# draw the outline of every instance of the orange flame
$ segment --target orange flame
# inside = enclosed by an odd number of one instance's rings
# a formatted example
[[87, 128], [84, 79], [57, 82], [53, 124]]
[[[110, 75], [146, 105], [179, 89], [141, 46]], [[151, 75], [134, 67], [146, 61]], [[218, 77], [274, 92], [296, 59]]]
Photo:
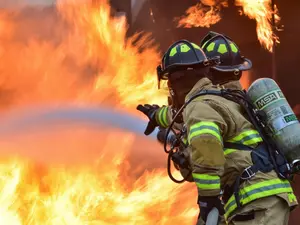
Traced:
[[40, 15], [38, 16], [46, 19], [42, 22], [37, 18], [30, 20], [24, 19], [30, 16], [30, 10], [19, 13], [15, 10], [10, 14], [5, 12], [1, 13], [0, 34], [0, 48], [1, 70], [2, 76], [0, 82], [3, 91], [7, 91], [7, 102], [12, 105], [41, 104], [48, 102], [54, 103], [73, 102], [119, 102], [124, 106], [133, 106], [140, 102], [145, 102], [162, 104], [167, 102], [165, 95], [157, 90], [156, 73], [155, 69], [160, 59], [160, 55], [149, 34], [137, 34], [127, 39], [125, 37], [127, 29], [124, 18], [112, 18], [110, 7], [106, 0], [101, 0], [98, 7], [94, 7], [86, 1], [60, 0], [57, 4], [58, 17], [55, 17], [55, 12], [45, 11], [46, 16]]
[[222, 2], [210, 0], [202, 0], [202, 1], [191, 7], [186, 11], [186, 16], [183, 16], [178, 22], [178, 27], [183, 27], [187, 28], [196, 27], [208, 27], [208, 29], [211, 25], [215, 24], [221, 20], [221, 15], [220, 17], [219, 13], [222, 7], [228, 7], [226, 0], [220, 1]]
[[[263, 0], [259, 1], [255, 0], [236, 0], [235, 3], [238, 6], [242, 7], [241, 14], [244, 14], [250, 18], [256, 20], [257, 26], [256, 30], [258, 39], [261, 45], [269, 51], [273, 52], [274, 43], [280, 43], [277, 35], [273, 32], [272, 17], [273, 13], [274, 13], [276, 25], [280, 20], [280, 16], [279, 16], [277, 7], [275, 7], [275, 12], [272, 11], [271, 0]], [[209, 27], [214, 24], [215, 24], [221, 20], [220, 11], [222, 7], [227, 7], [227, 0], [223, 1], [211, 0], [206, 1], [202, 1], [194, 6], [190, 7], [186, 12], [186, 16], [182, 17], [178, 24], [179, 27], [184, 27], [188, 28], [195, 27]], [[209, 6], [209, 10], [203, 6]]]
[[[105, 136], [100, 133], [74, 128], [66, 131], [56, 130], [42, 134], [31, 134], [19, 139], [4, 140], [8, 144], [1, 143], [1, 147], [9, 147], [11, 152], [20, 152], [31, 155], [31, 160], [17, 159], [2, 160], [0, 171], [1, 176], [0, 183], [1, 190], [0, 199], [0, 224], [19, 225], [38, 225], [43, 224], [47, 225], [66, 224], [86, 225], [101, 224], [143, 224], [147, 225], [156, 224], [193, 224], [198, 212], [197, 208], [193, 207], [195, 201], [187, 201], [188, 195], [196, 195], [194, 188], [191, 194], [190, 186], [182, 185], [177, 185], [171, 182], [165, 173], [165, 169], [158, 169], [146, 172], [139, 176], [135, 175], [134, 171], [139, 165], [129, 165], [128, 153], [133, 144], [146, 144], [142, 142], [137, 142], [132, 134], [121, 133], [116, 131]], [[61, 167], [55, 160], [55, 153], [60, 154], [60, 158], [64, 157], [64, 164], [69, 161], [70, 165]], [[91, 162], [93, 157], [97, 157], [97, 162], [84, 166], [76, 163], [76, 157], [78, 162], [82, 161]], [[66, 152], [53, 148], [56, 144], [67, 147]], [[123, 137], [118, 140], [118, 145], [122, 147], [122, 153], [116, 148], [115, 141], [116, 137]], [[45, 163], [32, 164], [32, 157]], [[24, 147], [29, 147], [32, 140], [36, 144], [26, 151]], [[139, 148], [134, 154], [142, 155]], [[38, 155], [39, 150], [43, 151], [43, 155]], [[146, 154], [147, 159], [154, 160]], [[100, 148], [102, 153], [96, 154]], [[100, 134], [101, 143], [97, 138]], [[88, 147], [88, 152], [82, 150]], [[80, 154], [80, 161], [76, 154]], [[49, 166], [44, 166], [47, 161]], [[156, 159], [159, 153], [155, 153]]]
[[[274, 41], [276, 43], [280, 43], [278, 37], [273, 31], [272, 18], [272, 14], [276, 12], [273, 12], [272, 9], [271, 4], [271, 0], [254, 1], [244, 0], [236, 0], [236, 4], [237, 6], [241, 6], [243, 8], [241, 12], [243, 13], [251, 19], [255, 19], [257, 25], [256, 30], [258, 38], [259, 41], [261, 45], [267, 49], [268, 51], [273, 52]], [[277, 13], [275, 17], [277, 22], [278, 22], [280, 18], [277, 11]]]
[[[72, 129], [68, 132], [47, 127], [47, 133], [29, 133], [19, 140], [15, 136], [1, 140], [0, 192], [0, 224], [19, 225], [47, 225], [70, 224], [74, 225], [113, 224], [159, 224], [163, 225], [193, 223], [198, 212], [195, 202], [196, 186], [176, 185], [169, 180], [165, 171], [165, 164], [156, 162], [164, 158], [163, 152], [154, 158], [147, 157], [153, 150], [162, 148], [154, 143], [145, 143], [131, 135], [107, 130], [99, 134], [89, 131]], [[161, 104], [166, 102], [165, 94], [157, 91], [155, 68], [161, 57], [152, 43], [149, 35], [141, 34], [125, 39], [126, 29], [124, 18], [112, 18], [109, 4], [104, 0], [98, 1], [99, 5], [94, 7], [86, 1], [59, 0], [55, 9], [1, 9], [0, 14], [0, 69], [1, 73], [0, 92], [2, 111], [15, 110], [22, 106], [50, 104], [64, 105], [69, 103], [84, 104], [110, 104], [114, 106], [120, 105], [130, 107], [142, 102], [156, 103]], [[131, 154], [137, 155], [141, 152], [136, 163], [130, 163], [126, 157]], [[146, 160], [155, 170], [144, 172], [150, 166], [141, 166]], [[140, 176], [128, 175], [127, 171], [139, 171]], [[133, 148], [139, 148], [136, 152], [128, 152]], [[18, 159], [10, 159], [15, 155], [19, 155]], [[56, 159], [60, 159], [60, 163], [53, 163]]]

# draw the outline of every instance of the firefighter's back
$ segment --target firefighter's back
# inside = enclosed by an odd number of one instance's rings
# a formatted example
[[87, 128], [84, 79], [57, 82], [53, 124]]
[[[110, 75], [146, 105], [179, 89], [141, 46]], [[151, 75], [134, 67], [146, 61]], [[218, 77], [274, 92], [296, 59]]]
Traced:
[[[223, 139], [225, 161], [224, 172], [221, 178], [221, 187], [224, 191], [225, 209], [226, 213], [225, 216], [230, 221], [235, 215], [240, 213], [244, 214], [248, 212], [252, 212], [258, 209], [267, 210], [271, 205], [274, 209], [272, 214], [275, 218], [278, 210], [288, 215], [289, 210], [289, 206], [293, 206], [297, 205], [297, 201], [295, 197], [288, 181], [279, 179], [275, 171], [265, 172], [259, 171], [255, 174], [244, 172], [246, 168], [252, 167], [253, 163], [251, 153], [252, 151], [239, 148], [241, 146], [248, 146], [254, 149], [262, 143], [262, 139], [257, 131], [249, 121], [246, 114], [243, 110], [241, 106], [234, 102], [219, 96], [206, 95], [197, 100], [207, 103], [213, 110], [218, 112], [226, 122], [227, 126], [222, 135]], [[237, 187], [237, 178], [240, 184], [238, 188], [239, 195], [239, 202], [243, 205], [248, 205], [243, 207], [242, 211], [238, 209], [237, 199], [234, 195], [234, 191]], [[248, 174], [248, 179], [243, 180], [239, 179], [241, 174]], [[274, 219], [272, 224], [286, 224], [283, 220], [274, 223]]]

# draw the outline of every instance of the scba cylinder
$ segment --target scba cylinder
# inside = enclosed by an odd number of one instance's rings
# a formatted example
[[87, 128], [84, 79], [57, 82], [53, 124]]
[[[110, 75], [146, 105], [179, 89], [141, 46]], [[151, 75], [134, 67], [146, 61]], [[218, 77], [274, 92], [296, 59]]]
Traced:
[[267, 116], [267, 121], [269, 135], [273, 138], [277, 146], [284, 154], [290, 164], [297, 163], [300, 159], [300, 125], [298, 120], [292, 109], [286, 99], [281, 90], [275, 81], [269, 78], [261, 78], [252, 83], [248, 90], [248, 95], [257, 108], [265, 112]]

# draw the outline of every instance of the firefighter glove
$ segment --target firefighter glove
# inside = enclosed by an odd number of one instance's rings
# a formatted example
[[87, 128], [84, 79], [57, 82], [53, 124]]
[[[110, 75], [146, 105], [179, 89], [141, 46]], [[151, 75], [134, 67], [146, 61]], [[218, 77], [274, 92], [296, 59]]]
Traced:
[[143, 113], [148, 117], [149, 121], [147, 126], [144, 132], [145, 135], [147, 135], [151, 134], [158, 125], [157, 121], [156, 120], [155, 115], [157, 111], [160, 107], [157, 105], [150, 105], [148, 104], [142, 105], [141, 104], [137, 106], [137, 110], [141, 111]]

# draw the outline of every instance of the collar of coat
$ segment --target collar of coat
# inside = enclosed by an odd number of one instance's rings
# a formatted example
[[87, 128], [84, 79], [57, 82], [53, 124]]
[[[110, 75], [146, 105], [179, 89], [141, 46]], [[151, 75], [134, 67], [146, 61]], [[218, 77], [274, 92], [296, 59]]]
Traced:
[[231, 81], [222, 85], [213, 85], [211, 81], [207, 77], [203, 78], [198, 81], [187, 95], [186, 98], [187, 99], [199, 92], [204, 90], [213, 89], [219, 89], [223, 88], [237, 90], [242, 90], [242, 87], [240, 82], [238, 81]]
[[217, 87], [218, 86], [213, 85], [211, 81], [207, 78], [203, 78], [198, 81], [187, 95], [185, 99], [187, 99], [199, 92], [204, 90], [213, 89]]

